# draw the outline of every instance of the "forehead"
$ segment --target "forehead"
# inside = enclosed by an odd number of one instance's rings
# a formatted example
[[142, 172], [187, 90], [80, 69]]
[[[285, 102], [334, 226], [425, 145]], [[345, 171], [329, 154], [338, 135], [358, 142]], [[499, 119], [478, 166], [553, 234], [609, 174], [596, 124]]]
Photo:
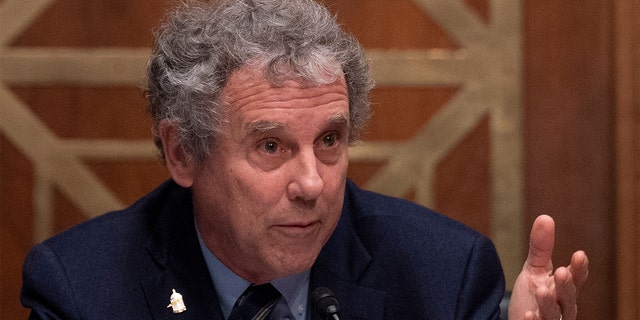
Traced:
[[237, 117], [274, 116], [301, 113], [307, 114], [310, 116], [325, 113], [333, 117], [340, 114], [348, 119], [348, 95], [345, 81], [343, 75], [330, 83], [324, 84], [312, 84], [298, 80], [284, 80], [280, 85], [274, 85], [267, 80], [261, 70], [250, 67], [244, 67], [233, 72], [229, 78], [222, 92], [221, 99], [226, 116], [233, 118]]

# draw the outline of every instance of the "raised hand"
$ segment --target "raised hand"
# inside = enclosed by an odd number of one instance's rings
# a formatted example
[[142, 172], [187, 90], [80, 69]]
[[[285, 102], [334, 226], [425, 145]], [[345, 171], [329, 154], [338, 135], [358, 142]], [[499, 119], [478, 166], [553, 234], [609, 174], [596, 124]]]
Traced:
[[575, 320], [577, 316], [577, 296], [579, 287], [586, 281], [588, 274], [588, 259], [584, 251], [577, 251], [572, 255], [570, 265], [553, 270], [552, 255], [555, 239], [555, 224], [552, 218], [546, 215], [541, 215], [534, 221], [531, 232], [528, 256], [514, 286], [509, 307], [509, 320]]

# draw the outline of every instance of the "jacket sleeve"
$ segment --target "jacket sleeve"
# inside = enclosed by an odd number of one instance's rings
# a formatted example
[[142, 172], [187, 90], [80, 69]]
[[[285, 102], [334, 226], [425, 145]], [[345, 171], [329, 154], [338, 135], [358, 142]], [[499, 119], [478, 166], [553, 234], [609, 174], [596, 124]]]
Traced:
[[27, 308], [31, 309], [31, 311], [29, 319], [80, 319], [78, 309], [74, 301], [72, 289], [69, 283], [69, 279], [67, 274], [57, 255], [50, 248], [43, 244], [40, 244], [33, 247], [26, 258], [23, 269], [23, 285], [21, 295], [21, 303]]
[[483, 236], [479, 236], [476, 240], [470, 252], [467, 262], [463, 279], [458, 297], [455, 319], [488, 319], [497, 320], [500, 316], [500, 303], [503, 297], [505, 288], [505, 281], [501, 265], [495, 248], [491, 241]]

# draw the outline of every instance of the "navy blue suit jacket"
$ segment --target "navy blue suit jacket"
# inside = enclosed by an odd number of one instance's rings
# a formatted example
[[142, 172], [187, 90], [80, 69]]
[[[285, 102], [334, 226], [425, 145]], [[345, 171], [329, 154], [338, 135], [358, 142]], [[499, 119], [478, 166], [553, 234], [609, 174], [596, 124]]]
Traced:
[[[223, 319], [212, 282], [199, 246], [193, 220], [191, 192], [169, 181], [125, 210], [106, 214], [79, 225], [34, 247], [29, 254], [24, 265], [22, 303], [31, 310], [32, 319]], [[342, 307], [341, 320], [369, 319], [498, 319], [499, 304], [504, 292], [504, 281], [501, 266], [493, 245], [488, 239], [459, 223], [410, 202], [364, 191], [348, 181], [343, 211], [337, 227], [312, 268], [310, 290], [319, 286], [327, 287], [335, 293]], [[186, 313], [174, 314], [168, 306], [172, 288], [182, 293], [187, 309]]]

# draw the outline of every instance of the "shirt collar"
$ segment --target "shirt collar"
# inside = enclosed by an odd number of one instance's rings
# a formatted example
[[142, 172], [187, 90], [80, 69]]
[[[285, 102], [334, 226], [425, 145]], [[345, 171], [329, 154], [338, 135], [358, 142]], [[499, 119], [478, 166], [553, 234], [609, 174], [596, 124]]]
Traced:
[[[201, 250], [203, 254], [219, 300], [224, 317], [228, 318], [235, 303], [238, 298], [250, 284], [250, 282], [237, 275], [223, 264], [208, 248], [204, 243], [198, 228], [196, 228], [198, 238]], [[304, 320], [308, 312], [307, 307], [310, 269], [303, 272], [290, 276], [272, 280], [271, 283], [283, 296], [288, 306], [291, 313], [296, 320]]]

